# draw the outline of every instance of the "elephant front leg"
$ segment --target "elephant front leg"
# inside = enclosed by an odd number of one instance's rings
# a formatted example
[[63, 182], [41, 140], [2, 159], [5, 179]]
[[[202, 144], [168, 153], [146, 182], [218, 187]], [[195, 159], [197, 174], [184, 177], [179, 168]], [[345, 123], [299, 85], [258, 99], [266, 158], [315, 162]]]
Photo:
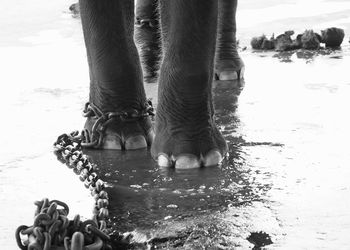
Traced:
[[219, 80], [231, 80], [243, 78], [244, 70], [244, 64], [238, 53], [237, 49], [236, 30], [236, 20], [237, 0], [218, 0], [219, 6], [218, 31], [216, 50], [215, 77]]
[[160, 166], [168, 167], [174, 164], [176, 168], [192, 168], [219, 164], [222, 159], [227, 147], [226, 143], [214, 122], [214, 117], [211, 91], [212, 87], [217, 21], [217, 13], [218, 5], [217, 0], [173, 0], [169, 1], [161, 1], [161, 25], [164, 48], [164, 56], [160, 71], [159, 82], [158, 105], [156, 120], [156, 135], [151, 149], [153, 157], [158, 160]]
[[137, 50], [133, 40], [134, 8], [134, 2], [130, 0], [80, 0], [81, 17], [89, 67], [90, 77], [90, 90], [89, 99], [90, 105], [87, 106], [87, 119], [84, 132], [86, 138], [93, 142], [95, 147], [111, 149], [134, 149], [146, 147], [152, 142], [153, 136], [150, 118], [143, 115], [147, 109], [145, 92], [143, 87], [142, 72]]

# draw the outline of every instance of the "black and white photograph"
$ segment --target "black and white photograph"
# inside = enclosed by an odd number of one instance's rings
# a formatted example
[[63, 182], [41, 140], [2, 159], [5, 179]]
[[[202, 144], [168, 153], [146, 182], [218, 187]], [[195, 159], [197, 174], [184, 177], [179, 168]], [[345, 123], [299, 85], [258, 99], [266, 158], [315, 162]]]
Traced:
[[149, 250], [153, 249], [264, 250], [350, 250], [350, 216], [350, 94], [350, 0], [64, 0], [56, 1], [34, 0], [0, 0], [0, 105], [1, 109], [0, 180], [0, 250]]

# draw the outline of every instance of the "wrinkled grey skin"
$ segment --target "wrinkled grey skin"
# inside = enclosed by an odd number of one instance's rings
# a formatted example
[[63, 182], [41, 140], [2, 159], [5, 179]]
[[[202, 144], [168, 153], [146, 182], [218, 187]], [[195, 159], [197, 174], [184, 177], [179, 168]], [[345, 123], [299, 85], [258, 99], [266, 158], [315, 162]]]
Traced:
[[[227, 5], [231, 1], [213, 0], [172, 0], [170, 1], [161, 1], [159, 6], [162, 49], [162, 63], [160, 64], [158, 102], [155, 127], [152, 128], [150, 118], [145, 118], [130, 122], [116, 121], [108, 124], [102, 148], [115, 149], [136, 149], [151, 146], [152, 155], [161, 167], [191, 168], [216, 165], [220, 162], [227, 148], [226, 142], [214, 123], [214, 115], [211, 89], [214, 72], [214, 59], [216, 54], [217, 62], [215, 69], [232, 69], [230, 60], [237, 56], [231, 40], [224, 34], [217, 36], [218, 19], [219, 8], [225, 1]], [[139, 56], [134, 41], [134, 4], [133, 0], [80, 0], [79, 3], [90, 74], [90, 94], [89, 101], [93, 103], [104, 112], [113, 112], [131, 109], [142, 110], [146, 101], [145, 91], [143, 85], [143, 76]], [[88, 118], [85, 125], [86, 129], [90, 130], [95, 122], [94, 118]], [[231, 19], [227, 33], [232, 34], [234, 27]], [[216, 52], [216, 42], [218, 38], [218, 49]], [[227, 44], [222, 38], [228, 39]]]
[[[236, 20], [237, 0], [219, 0], [218, 13], [217, 38], [215, 61], [215, 75], [216, 79], [225, 80], [232, 80], [240, 78], [243, 78], [244, 70], [244, 64], [237, 52], [236, 29]], [[161, 59], [161, 44], [159, 24], [159, 13], [158, 8], [159, 4], [159, 0], [136, 0], [136, 18], [135, 37], [137, 45], [141, 48], [140, 52], [145, 80], [147, 82], [151, 82], [155, 81], [159, 67], [159, 62]]]

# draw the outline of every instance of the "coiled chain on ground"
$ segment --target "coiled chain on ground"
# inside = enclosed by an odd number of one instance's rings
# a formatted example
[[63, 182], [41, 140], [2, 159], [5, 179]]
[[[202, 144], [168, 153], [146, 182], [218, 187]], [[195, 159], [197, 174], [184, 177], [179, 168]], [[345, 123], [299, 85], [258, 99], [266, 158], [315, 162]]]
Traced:
[[[16, 233], [16, 241], [20, 249], [39, 250], [48, 250], [52, 247], [68, 250], [72, 249], [77, 250], [87, 249], [91, 250], [112, 249], [110, 242], [111, 229], [107, 228], [107, 223], [109, 214], [108, 207], [109, 203], [108, 194], [105, 190], [105, 183], [100, 179], [95, 171], [95, 166], [92, 164], [87, 155], [83, 154], [82, 147], [94, 147], [99, 148], [103, 141], [104, 135], [107, 125], [117, 119], [125, 122], [136, 121], [150, 116], [154, 117], [154, 111], [151, 100], [147, 100], [142, 110], [131, 109], [119, 112], [109, 112], [103, 113], [98, 107], [91, 103], [86, 103], [83, 113], [84, 117], [90, 117], [96, 119], [91, 132], [86, 129], [81, 132], [75, 131], [69, 134], [64, 134], [60, 135], [54, 145], [54, 152], [60, 162], [64, 163], [76, 173], [94, 198], [95, 204], [93, 211], [93, 217], [91, 220], [81, 221], [79, 214], [72, 220], [68, 220], [69, 208], [65, 203], [57, 200], [50, 201], [46, 198], [40, 201], [34, 202], [37, 207], [33, 225], [29, 226], [22, 225], [17, 228]], [[113, 237], [116, 238], [118, 233], [113, 232]]]
[[24, 225], [20, 226], [16, 231], [16, 238], [17, 244], [21, 249], [44, 250], [48, 250], [52, 247], [59, 247], [66, 250], [73, 249], [81, 250], [84, 249], [94, 250], [107, 249], [112, 249], [110, 242], [110, 230], [107, 226], [108, 216], [109, 216], [108, 207], [109, 202], [108, 193], [104, 190], [105, 184], [98, 176], [95, 171], [95, 167], [90, 161], [87, 155], [83, 154], [81, 145], [82, 141], [81, 137], [77, 131], [67, 134], [60, 135], [54, 145], [54, 152], [60, 161], [64, 163], [76, 173], [81, 181], [84, 182], [85, 187], [89, 189], [95, 201], [93, 212], [93, 217], [91, 220], [81, 221], [79, 214], [72, 220], [68, 220], [69, 207], [63, 202], [55, 200], [50, 201], [47, 199], [35, 202], [37, 207], [33, 225], [29, 227]]

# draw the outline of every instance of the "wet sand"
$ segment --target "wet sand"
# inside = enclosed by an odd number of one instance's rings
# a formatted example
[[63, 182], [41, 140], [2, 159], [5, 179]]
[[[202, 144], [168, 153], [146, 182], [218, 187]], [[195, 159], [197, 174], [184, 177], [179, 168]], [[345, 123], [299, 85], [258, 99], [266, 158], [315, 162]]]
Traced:
[[[350, 64], [350, 47], [348, 42], [350, 31], [350, 3], [346, 1], [268, 1], [264, 4], [251, 0], [239, 3], [238, 21], [240, 46], [249, 48], [241, 52], [246, 68], [244, 87], [240, 94], [238, 82], [214, 82], [214, 93], [218, 124], [229, 142], [229, 155], [220, 168], [185, 171], [159, 170], [146, 149], [133, 152], [88, 151], [111, 187], [112, 216], [118, 230], [125, 231], [135, 230], [138, 234], [167, 239], [158, 246], [192, 248], [248, 249], [254, 247], [246, 238], [254, 231], [264, 231], [270, 235], [273, 243], [265, 249], [350, 249], [347, 237], [350, 227], [350, 207], [349, 160], [350, 123], [347, 112], [350, 102], [350, 76], [347, 71]], [[21, 224], [31, 225], [34, 211], [33, 201], [46, 197], [65, 200], [72, 209], [72, 215], [79, 213], [86, 218], [90, 217], [93, 202], [88, 192], [72, 172], [56, 160], [51, 145], [59, 134], [82, 128], [84, 121], [80, 114], [88, 95], [88, 72], [79, 19], [73, 19], [66, 10], [71, 2], [50, 3], [40, 0], [29, 3], [21, 0], [6, 3], [0, 13], [5, 21], [0, 23], [0, 62], [3, 83], [0, 88], [0, 104], [3, 110], [0, 164], [0, 215], [1, 227], [0, 244], [3, 249], [15, 249], [14, 230]], [[300, 51], [294, 53], [254, 52], [249, 47], [250, 38], [257, 35], [279, 33], [293, 28], [297, 33], [312, 27], [316, 31], [333, 26], [344, 28], [346, 34], [341, 50], [312, 53]], [[156, 84], [145, 84], [147, 94], [156, 102]]]

